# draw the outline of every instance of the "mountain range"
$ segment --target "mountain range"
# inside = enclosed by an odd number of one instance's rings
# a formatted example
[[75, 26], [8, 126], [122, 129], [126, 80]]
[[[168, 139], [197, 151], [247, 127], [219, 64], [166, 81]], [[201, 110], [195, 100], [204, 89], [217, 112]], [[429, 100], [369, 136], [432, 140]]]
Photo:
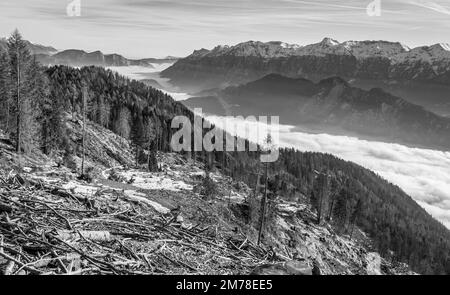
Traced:
[[[60, 51], [50, 46], [46, 46], [32, 43], [29, 41], [25, 41], [30, 51], [40, 63], [47, 66], [58, 65], [83, 66], [90, 66], [92, 65], [97, 66], [110, 67], [114, 66], [118, 67], [123, 66], [136, 66], [153, 67], [152, 64], [173, 63], [180, 58], [169, 56], [162, 58], [128, 59], [121, 55], [117, 54], [105, 54], [100, 51], [87, 52], [83, 50], [75, 49], [71, 49]], [[3, 37], [0, 41], [0, 50], [6, 50], [7, 46], [7, 40]]]
[[191, 108], [202, 107], [204, 112], [220, 115], [241, 115], [246, 116], [255, 115], [256, 110], [258, 115], [275, 115], [280, 117], [280, 123], [296, 126], [310, 132], [323, 132], [335, 134], [355, 135], [359, 137], [445, 150], [449, 150], [450, 144], [450, 118], [442, 117], [379, 88], [366, 90], [354, 87], [341, 78], [337, 77], [328, 78], [316, 83], [302, 78], [290, 78], [275, 74], [270, 74], [258, 80], [239, 86], [231, 86], [222, 90], [202, 92], [202, 96], [192, 97], [182, 103]]
[[[46, 46], [38, 44], [35, 44], [29, 41], [25, 41], [31, 53], [35, 55], [45, 54], [46, 55], [50, 55], [55, 53], [59, 51], [58, 50], [50, 46]], [[7, 42], [6, 38], [0, 38], [0, 50], [6, 50], [7, 48]]]
[[61, 65], [84, 66], [92, 65], [99, 66], [138, 66], [153, 67], [152, 64], [173, 63], [178, 59], [174, 57], [169, 57], [161, 59], [152, 58], [140, 59], [129, 59], [117, 54], [104, 54], [100, 51], [88, 52], [81, 50], [72, 49], [68, 50], [65, 50], [52, 55], [44, 54], [35, 55], [38, 61], [45, 65]]
[[231, 46], [218, 46], [211, 50], [203, 49], [194, 51], [191, 55], [178, 61], [172, 66], [162, 72], [162, 76], [170, 79], [171, 83], [190, 93], [212, 88], [224, 88], [257, 80], [269, 74], [274, 73], [293, 78], [305, 78], [316, 82], [332, 76], [339, 76], [354, 86], [368, 89], [379, 87], [395, 95], [403, 97], [411, 102], [421, 105], [441, 115], [450, 116], [450, 45], [441, 43], [430, 46], [411, 48], [398, 42], [378, 41], [353, 41], [339, 42], [330, 38], [325, 38], [321, 42], [303, 46], [288, 44], [281, 42], [268, 42], [250, 41]]

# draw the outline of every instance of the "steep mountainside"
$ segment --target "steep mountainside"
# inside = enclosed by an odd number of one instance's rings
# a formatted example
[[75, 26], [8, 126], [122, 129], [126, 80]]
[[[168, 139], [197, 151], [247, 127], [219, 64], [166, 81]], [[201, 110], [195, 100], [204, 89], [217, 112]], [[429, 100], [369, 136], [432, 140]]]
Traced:
[[[352, 237], [337, 231], [329, 224], [315, 225], [316, 216], [303, 197], [296, 202], [279, 198], [271, 200], [269, 221], [262, 246], [256, 246], [259, 196], [255, 196], [248, 186], [225, 175], [219, 170], [210, 172], [210, 178], [215, 187], [215, 195], [205, 196], [201, 187], [205, 177], [205, 166], [175, 153], [158, 153], [158, 162], [162, 171], [152, 172], [133, 168], [133, 151], [131, 142], [92, 122], [88, 122], [87, 130], [88, 148], [86, 152], [87, 167], [94, 167], [93, 180], [89, 182], [78, 179], [76, 171], [80, 166], [82, 121], [67, 115], [66, 122], [77, 151], [72, 169], [56, 164], [62, 160], [57, 157], [52, 159], [37, 153], [19, 158], [0, 131], [0, 180], [4, 183], [0, 189], [0, 217], [7, 216], [0, 226], [3, 237], [2, 244], [5, 253], [15, 250], [21, 253], [21, 257], [33, 263], [21, 268], [19, 263], [8, 266], [8, 261], [0, 255], [0, 270], [5, 273], [36, 274], [272, 274], [377, 274], [413, 274], [407, 265], [392, 258], [381, 258], [372, 240], [361, 229], [356, 229]], [[59, 263], [52, 263], [52, 258], [46, 260], [39, 256], [39, 251], [51, 251], [59, 255]], [[15, 198], [6, 197], [13, 187]], [[91, 255], [93, 245], [97, 255]]]
[[[270, 166], [269, 188], [274, 195], [286, 200], [310, 199], [318, 180], [314, 177], [317, 171], [323, 171], [336, 179], [331, 200], [343, 189], [349, 212], [360, 201], [362, 206], [361, 217], [352, 220], [373, 239], [373, 244], [383, 257], [388, 257], [391, 250], [396, 260], [407, 262], [418, 273], [449, 273], [450, 233], [444, 226], [435, 220], [411, 198], [397, 187], [389, 183], [370, 171], [352, 163], [346, 162], [329, 155], [297, 152], [292, 150], [282, 150], [278, 161]], [[88, 87], [90, 112], [88, 117], [93, 121], [132, 141], [134, 145], [146, 147], [146, 139], [150, 137], [151, 147], [162, 151], [170, 151], [171, 134], [175, 131], [171, 129], [171, 119], [178, 115], [184, 115], [193, 120], [193, 114], [184, 106], [163, 93], [136, 81], [131, 81], [104, 69], [93, 67], [78, 69], [60, 66], [52, 68], [47, 71], [57, 99], [64, 101], [66, 112], [79, 112], [81, 108], [81, 90], [84, 83]], [[250, 153], [199, 152], [193, 155], [199, 161], [211, 163], [234, 178], [254, 187], [256, 182], [255, 175], [262, 172], [258, 153]], [[302, 80], [301, 86], [293, 86], [295, 90], [309, 95], [316, 87], [312, 82]], [[332, 89], [336, 79], [331, 79], [321, 83]], [[343, 231], [347, 232], [351, 226], [350, 215], [346, 215], [348, 219]], [[147, 136], [145, 130], [150, 130], [151, 134]]]
[[[339, 263], [340, 273], [349, 271], [355, 273], [365, 262], [364, 255], [348, 261], [347, 253], [357, 253], [347, 242], [358, 237], [357, 227], [367, 234], [375, 251], [390, 261], [408, 263], [414, 271], [421, 273], [449, 273], [450, 232], [402, 191], [370, 171], [352, 163], [345, 162], [330, 155], [281, 150], [279, 160], [268, 167], [268, 192], [269, 204], [266, 227], [270, 227], [262, 238], [263, 245], [280, 249], [286, 245], [279, 242], [288, 238], [289, 259], [299, 261], [304, 258], [309, 264], [314, 256], [323, 269], [333, 270], [337, 260], [349, 262]], [[29, 150], [33, 154], [44, 150], [51, 159], [59, 158], [57, 165], [79, 169], [80, 147], [80, 115], [83, 108], [83, 93], [87, 99], [88, 135], [88, 167], [97, 167], [100, 171], [92, 173], [95, 181], [98, 177], [109, 178], [114, 183], [104, 180], [107, 192], [104, 200], [100, 191], [99, 203], [132, 197], [138, 203], [146, 198], [148, 191], [170, 185], [179, 192], [175, 195], [162, 193], [163, 199], [152, 193], [149, 206], [168, 208], [167, 199], [194, 203], [194, 210], [187, 213], [194, 218], [212, 218], [212, 233], [221, 236], [215, 229], [224, 215], [197, 212], [195, 208], [207, 208], [198, 198], [190, 199], [189, 187], [180, 181], [190, 174], [178, 166], [167, 170], [167, 174], [147, 174], [138, 168], [159, 172], [161, 165], [154, 165], [156, 152], [169, 152], [172, 135], [175, 130], [171, 128], [172, 118], [183, 115], [193, 122], [193, 113], [186, 107], [162, 92], [103, 68], [89, 67], [78, 69], [65, 66], [55, 66], [45, 70], [45, 78], [42, 82], [52, 106], [50, 114], [43, 112], [51, 120], [42, 123], [43, 136], [42, 145]], [[234, 182], [243, 182], [253, 189], [262, 170], [259, 152], [203, 152], [190, 153], [198, 166], [232, 177]], [[148, 229], [139, 233], [153, 240], [158, 231], [144, 213], [129, 212], [126, 207], [111, 207], [104, 203], [101, 216], [112, 222], [138, 220], [139, 225], [134, 224], [132, 231], [125, 232], [132, 237], [136, 227]], [[239, 206], [234, 213], [247, 225], [257, 223], [261, 203], [257, 198], [248, 198], [248, 206]], [[17, 157], [11, 151], [12, 139], [1, 141], [10, 147], [3, 155], [7, 169], [21, 171], [26, 155], [14, 162]], [[206, 177], [201, 180], [199, 192], [214, 202], [217, 186]], [[99, 216], [89, 217], [93, 210], [76, 205], [76, 209], [83, 217], [81, 230], [93, 230], [85, 220]], [[236, 195], [228, 187], [224, 193], [219, 191], [218, 195], [227, 197], [222, 204], [230, 203]], [[96, 191], [89, 187], [75, 187], [73, 192], [96, 196]], [[276, 218], [279, 203], [288, 216], [284, 223]], [[79, 225], [69, 211], [64, 210], [74, 204], [67, 204], [63, 209], [70, 224]], [[124, 139], [118, 140], [101, 133], [103, 126]], [[331, 252], [315, 246], [314, 240], [322, 241]], [[245, 185], [234, 183], [237, 193], [246, 191]], [[48, 175], [66, 183], [74, 178], [60, 180], [60, 172]], [[28, 225], [22, 218], [30, 213], [28, 208], [16, 217]], [[102, 170], [114, 165], [123, 167], [114, 172]], [[319, 179], [316, 174], [326, 175], [333, 185]], [[232, 262], [231, 268], [241, 270], [243, 265]], [[59, 221], [58, 225], [65, 227], [62, 217], [51, 215]], [[318, 197], [326, 199], [321, 207], [316, 206]], [[369, 255], [370, 265], [378, 260], [376, 255]], [[202, 237], [204, 227], [192, 229]], [[101, 226], [99, 230], [109, 230], [117, 234], [116, 230]], [[48, 218], [46, 214], [38, 214], [35, 218]], [[171, 180], [166, 178], [175, 173], [179, 176]], [[198, 256], [194, 256], [186, 265], [191, 265]], [[230, 254], [237, 250], [230, 243]], [[234, 246], [243, 244], [244, 239], [235, 242]], [[169, 216], [163, 223], [176, 220]], [[50, 220], [40, 220], [40, 224], [48, 224]], [[15, 233], [7, 237], [23, 238]], [[258, 257], [259, 250], [249, 250]], [[111, 193], [112, 188], [119, 188], [119, 192]], [[178, 158], [174, 154], [168, 161]], [[20, 205], [7, 203], [15, 208]], [[25, 199], [36, 195], [24, 195]], [[171, 232], [179, 237], [179, 231]], [[255, 236], [249, 232], [249, 240]], [[317, 220], [319, 215], [327, 218]], [[334, 234], [344, 238], [335, 239]], [[330, 262], [324, 262], [326, 257], [330, 258]], [[89, 181], [89, 175], [82, 177]], [[120, 212], [127, 212], [123, 218]], [[201, 237], [201, 243], [208, 243]], [[60, 204], [57, 198], [53, 203]], [[176, 250], [172, 253], [184, 253]]]
[[412, 104], [401, 98], [392, 95], [378, 88], [366, 90], [353, 87], [340, 78], [328, 78], [317, 83], [304, 79], [296, 79], [284, 77], [276, 74], [271, 74], [259, 80], [240, 86], [227, 88], [207, 97], [195, 97], [187, 100], [183, 103], [191, 108], [202, 107], [204, 112], [221, 115], [279, 115], [281, 123], [302, 127], [314, 131], [336, 133], [355, 134], [364, 138], [375, 138], [390, 142], [402, 143], [446, 150], [450, 150], [450, 118], [441, 117], [417, 105]]
[[279, 42], [256, 42], [252, 41], [238, 44], [234, 46], [219, 46], [211, 50], [204, 49], [196, 51], [186, 58], [180, 60], [161, 74], [165, 77], [170, 78], [173, 84], [180, 87], [188, 92], [195, 92], [216, 87], [223, 88], [228, 86], [250, 82], [271, 73], [275, 73], [294, 78], [301, 77], [317, 81], [332, 76], [340, 76], [356, 86], [371, 88], [380, 87], [396, 95], [401, 95], [412, 102], [426, 107], [440, 114], [450, 115], [450, 54], [449, 45], [439, 44], [410, 49], [403, 44], [383, 41], [349, 41], [341, 43], [326, 37], [322, 42], [305, 46], [291, 45]]

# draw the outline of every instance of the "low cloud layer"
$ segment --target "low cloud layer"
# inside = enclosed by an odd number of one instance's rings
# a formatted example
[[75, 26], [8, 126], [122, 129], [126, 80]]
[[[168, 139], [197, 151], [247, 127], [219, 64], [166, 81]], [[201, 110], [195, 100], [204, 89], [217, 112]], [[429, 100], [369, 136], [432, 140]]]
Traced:
[[[333, 154], [345, 160], [354, 162], [375, 172], [392, 183], [400, 187], [435, 218], [443, 223], [450, 230], [450, 152], [444, 152], [426, 149], [412, 148], [398, 144], [369, 141], [347, 136], [336, 136], [325, 134], [310, 134], [299, 132], [293, 132], [294, 127], [283, 125], [279, 126], [267, 125], [258, 123], [260, 136], [254, 132], [247, 132], [246, 128], [242, 128], [242, 121], [229, 119], [225, 121], [223, 117], [208, 116], [207, 119], [218, 126], [240, 136], [245, 137], [255, 142], [262, 143], [268, 130], [275, 132], [279, 131], [279, 137], [273, 136], [275, 141], [279, 146], [292, 147], [302, 151], [312, 151]], [[157, 71], [162, 69], [140, 69], [123, 67], [114, 69], [131, 78], [138, 79], [150, 78], [156, 80], [165, 87], [169, 87], [168, 81], [159, 77]], [[188, 94], [176, 93], [177, 100], [187, 98]], [[250, 131], [255, 129], [253, 122]], [[223, 125], [227, 121], [227, 128]]]
[[[392, 183], [397, 185], [417, 201], [423, 208], [450, 229], [450, 152], [444, 152], [432, 150], [406, 147], [402, 145], [362, 140], [354, 137], [336, 136], [325, 134], [310, 134], [298, 132], [291, 132], [292, 128], [283, 125], [280, 129], [279, 146], [293, 147], [302, 151], [313, 151], [333, 154], [343, 159], [357, 163], [375, 172]], [[223, 126], [223, 118], [212, 116], [207, 119], [219, 126]], [[238, 135], [245, 136], [239, 133], [246, 128], [238, 128]], [[257, 141], [256, 136], [250, 140]], [[243, 122], [234, 121], [239, 125]]]

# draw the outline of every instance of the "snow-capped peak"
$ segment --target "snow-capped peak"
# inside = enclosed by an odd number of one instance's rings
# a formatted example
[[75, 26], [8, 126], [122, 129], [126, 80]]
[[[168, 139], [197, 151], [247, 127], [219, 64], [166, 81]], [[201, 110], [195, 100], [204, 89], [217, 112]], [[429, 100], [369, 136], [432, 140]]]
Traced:
[[320, 43], [320, 44], [325, 45], [332, 46], [336, 46], [340, 44], [340, 42], [331, 38], [327, 37], [323, 39]]
[[399, 42], [377, 41], [346, 41], [341, 43], [334, 39], [327, 37], [320, 42], [313, 44], [302, 46], [295, 44], [290, 44], [279, 41], [262, 42], [258, 41], [248, 41], [232, 46], [223, 45], [217, 46], [211, 51], [204, 49], [194, 52], [193, 57], [200, 58], [207, 56], [220, 56], [224, 55], [243, 56], [252, 56], [264, 58], [275, 58], [297, 56], [314, 56], [337, 55], [345, 55], [352, 56], [358, 59], [362, 59], [374, 57], [388, 58], [394, 63], [413, 61], [415, 62], [420, 61], [430, 63], [436, 62], [442, 60], [447, 63], [450, 59], [450, 45], [446, 43], [441, 43], [430, 46], [417, 47], [412, 49], [405, 45]]
[[291, 44], [280, 41], [271, 41], [266, 43], [270, 45], [280, 46], [281, 48], [288, 49], [298, 49], [300, 46], [296, 44]]
[[410, 47], [402, 43], [399, 43], [402, 48], [406, 51], [410, 51], [412, 49]]
[[446, 43], [439, 43], [434, 46], [439, 46], [441, 48], [446, 51], [450, 51], [450, 44]]

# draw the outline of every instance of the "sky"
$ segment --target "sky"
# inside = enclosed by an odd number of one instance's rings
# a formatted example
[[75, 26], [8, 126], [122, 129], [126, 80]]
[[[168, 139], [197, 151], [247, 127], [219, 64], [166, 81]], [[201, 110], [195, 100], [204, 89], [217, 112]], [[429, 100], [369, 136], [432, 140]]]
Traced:
[[[369, 16], [366, 7], [375, 0], [313, 0], [309, 1], [289, 0], [92, 0], [0, 0], [0, 36], [7, 36], [17, 27], [29, 41], [53, 46], [59, 49], [79, 48], [89, 51], [100, 50], [106, 53], [118, 53], [130, 58], [174, 56], [185, 56], [200, 48], [212, 48], [218, 45], [231, 45], [250, 40], [269, 41], [281, 41], [303, 45], [318, 42], [325, 37], [331, 37], [340, 41], [355, 40], [378, 40], [399, 41], [411, 47], [441, 43], [450, 43], [450, 0], [378, 0], [381, 4], [381, 16]], [[67, 14], [66, 7], [73, 1], [81, 1], [81, 16], [71, 16]]]

